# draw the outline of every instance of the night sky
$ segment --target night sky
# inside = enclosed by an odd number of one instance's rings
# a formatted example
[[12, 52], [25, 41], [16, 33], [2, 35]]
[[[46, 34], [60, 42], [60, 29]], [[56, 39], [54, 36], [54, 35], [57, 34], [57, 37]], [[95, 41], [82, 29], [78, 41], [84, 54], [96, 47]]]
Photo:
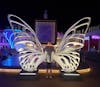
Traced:
[[[1, 0], [0, 5], [0, 28], [3, 29], [10, 25], [9, 24], [7, 18], [7, 14], [14, 14], [20, 17], [24, 20], [34, 29], [34, 23], [36, 19], [43, 19], [43, 13], [46, 8], [48, 11], [48, 17], [49, 15], [48, 19], [53, 20], [53, 19], [57, 21], [57, 30], [60, 31], [64, 31], [68, 28], [74, 23], [81, 18], [86, 16], [90, 16], [92, 19], [91, 27], [92, 26], [94, 26], [100, 24], [100, 15], [99, 2], [95, 0], [94, 1], [92, 0], [91, 1], [85, 0], [79, 0], [81, 1], [73, 0], [30, 0], [32, 1], [26, 0]], [[23, 1], [25, 2], [22, 2]]]

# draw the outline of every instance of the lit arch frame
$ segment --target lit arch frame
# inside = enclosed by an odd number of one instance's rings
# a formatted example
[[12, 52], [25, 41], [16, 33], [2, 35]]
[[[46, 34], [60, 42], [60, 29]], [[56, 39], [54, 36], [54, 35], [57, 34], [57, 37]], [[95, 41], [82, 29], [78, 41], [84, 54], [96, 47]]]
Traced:
[[[78, 51], [82, 48], [83, 48], [84, 44], [84, 40], [85, 40], [84, 38], [88, 30], [89, 26], [91, 22], [91, 18], [89, 17], [85, 17], [81, 19], [74, 24], [66, 31], [64, 36], [63, 37], [61, 42], [57, 48], [56, 51], [56, 53], [52, 53], [52, 57], [54, 61], [55, 61], [60, 65], [61, 69], [61, 71], [63, 71], [67, 73], [70, 73], [76, 71], [80, 63], [80, 55]], [[83, 28], [80, 30], [84, 30], [84, 32], [78, 32], [77, 34], [78, 29], [82, 27], [84, 27], [85, 25], [85, 31]]]

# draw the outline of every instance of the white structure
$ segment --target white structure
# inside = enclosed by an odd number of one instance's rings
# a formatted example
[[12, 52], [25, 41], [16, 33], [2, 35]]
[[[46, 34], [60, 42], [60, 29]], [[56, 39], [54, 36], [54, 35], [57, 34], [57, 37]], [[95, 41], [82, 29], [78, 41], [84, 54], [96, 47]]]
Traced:
[[[14, 32], [15, 36], [15, 40], [14, 38], [15, 44], [15, 48], [19, 53], [20, 57], [19, 55], [19, 61], [21, 66], [23, 70], [28, 71], [33, 71], [37, 70], [37, 68], [44, 60], [45, 62], [45, 60], [47, 56], [47, 52], [45, 52], [44, 53], [43, 48], [36, 35], [32, 28], [25, 22], [20, 18], [14, 15], [10, 14], [9, 16], [8, 14], [8, 19], [12, 29], [14, 30], [15, 28], [15, 26], [20, 26], [22, 31], [24, 32]], [[72, 72], [76, 70], [79, 65], [80, 61], [80, 56], [78, 52], [76, 51], [79, 50], [84, 46], [84, 38], [90, 24], [91, 19], [90, 17], [86, 17], [81, 19], [80, 20], [70, 27], [66, 32], [62, 40], [59, 45], [55, 48], [55, 53], [53, 52], [51, 56], [52, 56], [52, 59], [58, 63], [60, 65], [62, 69], [62, 71], [67, 72]], [[81, 28], [82, 32], [76, 32]], [[85, 20], [86, 20], [84, 23], [80, 23]], [[14, 20], [14, 18], [18, 20], [20, 21], [18, 21]], [[85, 28], [82, 27], [86, 26], [85, 27]], [[24, 38], [24, 39], [21, 38], [25, 37]]]
[[[37, 67], [45, 60], [46, 56], [46, 55], [43, 51], [43, 49], [39, 41], [38, 40], [38, 39], [35, 33], [31, 27], [20, 18], [14, 15], [10, 15], [12, 14], [8, 15], [8, 19], [11, 27], [13, 30], [16, 29], [17, 25], [19, 28], [19, 25], [22, 32], [14, 32], [15, 37], [14, 42], [15, 40], [15, 48], [19, 53], [20, 57], [19, 55], [19, 61], [21, 66], [23, 70], [31, 72], [37, 70]], [[15, 19], [14, 21], [14, 18], [20, 21], [21, 22], [17, 22]], [[13, 17], [13, 21], [12, 19]]]
[[80, 55], [78, 51], [79, 50], [84, 46], [84, 42], [86, 33], [89, 27], [91, 20], [91, 18], [90, 17], [86, 17], [84, 18], [83, 18], [78, 21], [68, 29], [62, 39], [62, 40], [58, 46], [55, 53], [52, 54], [52, 58], [61, 66], [62, 70], [62, 71], [67, 72], [73, 72], [78, 68], [80, 61]]

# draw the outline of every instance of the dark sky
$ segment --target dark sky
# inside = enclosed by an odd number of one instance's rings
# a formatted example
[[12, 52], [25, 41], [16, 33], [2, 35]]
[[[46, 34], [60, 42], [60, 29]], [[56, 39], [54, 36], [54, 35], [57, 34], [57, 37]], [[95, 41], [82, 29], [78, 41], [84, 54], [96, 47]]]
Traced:
[[57, 20], [57, 23], [58, 31], [61, 31], [63, 29], [68, 28], [74, 23], [81, 18], [86, 16], [90, 16], [92, 18], [92, 22], [91, 25], [96, 25], [100, 24], [100, 15], [99, 2], [95, 0], [89, 0], [91, 1], [85, 0], [78, 0], [80, 1], [74, 0], [30, 0], [32, 1], [26, 0], [1, 0], [0, 3], [0, 28], [4, 28], [9, 25], [9, 24], [7, 20], [7, 14], [14, 14], [20, 17], [24, 20], [33, 28], [34, 28], [34, 23], [35, 19], [43, 19], [43, 13], [46, 8], [48, 11], [49, 18], [47, 19], [53, 19]]

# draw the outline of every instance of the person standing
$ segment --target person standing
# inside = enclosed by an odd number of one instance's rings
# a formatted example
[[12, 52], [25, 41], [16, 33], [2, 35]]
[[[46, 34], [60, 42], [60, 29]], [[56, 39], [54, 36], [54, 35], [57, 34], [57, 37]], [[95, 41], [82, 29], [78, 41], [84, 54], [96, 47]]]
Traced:
[[45, 48], [44, 47], [44, 51], [48, 52], [47, 53], [46, 64], [47, 71], [46, 69], [47, 74], [46, 78], [52, 78], [52, 61], [51, 56], [52, 52], [56, 51], [54, 50], [54, 46], [50, 43], [52, 42], [48, 42]]

